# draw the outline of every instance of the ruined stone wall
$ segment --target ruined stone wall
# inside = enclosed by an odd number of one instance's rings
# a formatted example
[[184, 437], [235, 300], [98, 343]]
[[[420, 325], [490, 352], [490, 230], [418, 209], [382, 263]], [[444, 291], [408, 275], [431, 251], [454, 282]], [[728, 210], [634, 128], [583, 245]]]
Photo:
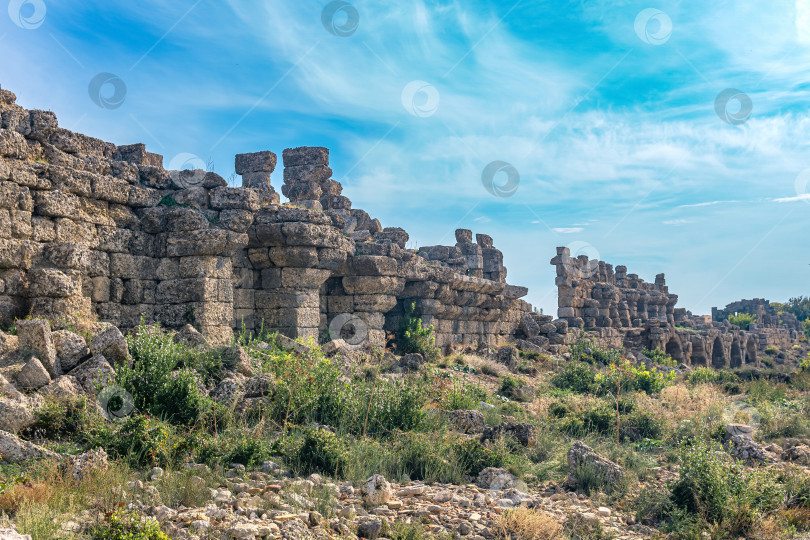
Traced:
[[118, 146], [59, 128], [54, 113], [23, 110], [7, 90], [0, 95], [0, 325], [31, 314], [49, 318], [57, 325], [95, 317], [127, 329], [143, 319], [174, 327], [192, 323], [214, 342], [230, 339], [233, 329], [269, 328], [293, 337], [321, 338], [344, 337], [356, 345], [385, 345], [387, 331], [398, 331], [405, 308], [412, 303], [425, 324], [433, 324], [440, 347], [497, 345], [512, 337], [529, 305], [519, 300], [528, 290], [506, 284], [501, 254], [483, 234], [476, 245], [469, 238], [464, 267], [431, 262], [404, 247], [409, 237], [402, 228], [384, 228], [342, 194], [342, 186], [331, 178], [327, 148], [285, 149], [282, 193], [293, 203], [281, 205], [270, 180], [278, 158], [270, 151], [236, 155], [236, 171], [242, 178], [242, 188], [229, 187], [223, 177], [208, 171], [164, 171], [161, 156], [147, 152], [143, 145]]
[[[634, 274], [628, 274], [625, 266], [616, 266], [615, 273], [611, 264], [581, 256], [573, 259], [568, 248], [560, 247], [551, 262], [557, 268], [558, 304], [558, 316], [573, 327], [582, 328], [604, 345], [624, 348], [639, 353], [643, 347], [663, 350], [676, 360], [689, 365], [709, 366], [718, 368], [757, 364], [760, 353], [770, 346], [789, 347], [798, 339], [798, 322], [781, 320], [766, 300], [757, 299], [729, 304], [724, 311], [713, 308], [713, 316], [695, 316], [684, 309], [675, 307], [678, 297], [669, 293], [663, 274], [658, 274], [654, 283], [646, 283]], [[746, 332], [727, 320], [728, 314], [740, 311], [757, 314], [757, 323], [752, 323]]]
[[649, 320], [654, 319], [674, 323], [674, 308], [678, 296], [669, 294], [664, 274], [657, 275], [654, 285], [646, 282], [634, 274], [627, 274], [626, 266], [617, 266], [614, 273], [613, 266], [602, 261], [590, 260], [584, 255], [572, 259], [569, 248], [557, 247], [557, 254], [551, 261], [557, 272], [556, 284], [558, 288], [558, 316], [568, 321], [572, 327], [599, 328], [618, 328], [641, 327]]

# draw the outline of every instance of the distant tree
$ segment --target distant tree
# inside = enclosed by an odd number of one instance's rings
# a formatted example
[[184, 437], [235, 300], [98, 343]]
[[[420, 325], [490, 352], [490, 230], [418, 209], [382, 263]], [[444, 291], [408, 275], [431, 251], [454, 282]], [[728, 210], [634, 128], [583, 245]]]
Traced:
[[739, 326], [743, 330], [749, 330], [750, 324], [756, 320], [756, 316], [751, 314], [745, 313], [739, 312], [741, 313], [733, 314], [729, 315], [728, 319], [731, 324]]

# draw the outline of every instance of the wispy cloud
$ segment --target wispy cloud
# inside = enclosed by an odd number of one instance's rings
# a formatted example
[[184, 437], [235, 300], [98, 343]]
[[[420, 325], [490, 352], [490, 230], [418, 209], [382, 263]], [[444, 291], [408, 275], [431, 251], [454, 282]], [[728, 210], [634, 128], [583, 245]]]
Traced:
[[806, 193], [804, 194], [800, 194], [796, 196], [791, 197], [779, 198], [774, 199], [774, 202], [781, 203], [797, 202], [800, 201], [810, 202], [810, 193]]
[[581, 232], [585, 229], [582, 227], [572, 227], [568, 228], [553, 228], [553, 231], [562, 234], [572, 234]]

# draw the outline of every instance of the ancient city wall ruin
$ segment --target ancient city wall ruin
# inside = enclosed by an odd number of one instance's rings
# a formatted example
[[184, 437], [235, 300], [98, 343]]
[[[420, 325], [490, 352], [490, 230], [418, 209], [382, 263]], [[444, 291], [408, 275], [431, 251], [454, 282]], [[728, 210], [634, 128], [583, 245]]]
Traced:
[[[654, 284], [646, 282], [634, 274], [628, 274], [625, 266], [614, 267], [604, 261], [590, 260], [587, 256], [571, 257], [569, 247], [558, 247], [556, 256], [550, 261], [557, 269], [558, 305], [558, 316], [572, 327], [584, 329], [608, 344], [638, 351], [644, 347], [661, 349], [678, 361], [690, 365], [733, 367], [757, 363], [758, 355], [769, 346], [787, 347], [798, 340], [798, 322], [792, 317], [779, 318], [765, 300], [758, 299], [731, 304], [724, 310], [713, 309], [713, 317], [695, 316], [684, 309], [675, 307], [679, 296], [669, 293], [664, 274], [657, 274]], [[757, 315], [757, 319], [746, 331], [728, 322], [728, 314], [743, 311]]]
[[47, 317], [58, 325], [94, 317], [128, 329], [143, 319], [176, 328], [191, 323], [214, 342], [228, 340], [238, 328], [278, 330], [291, 337], [318, 338], [340, 335], [356, 343], [385, 345], [387, 331], [397, 331], [406, 308], [412, 305], [425, 324], [434, 325], [438, 346], [462, 345], [473, 348], [500, 344], [511, 338], [530, 306], [520, 299], [528, 289], [506, 284], [502, 255], [485, 234], [472, 241], [472, 231], [458, 230], [456, 246], [435, 246], [414, 251], [406, 249], [408, 235], [402, 228], [385, 228], [363, 210], [353, 209], [339, 182], [333, 181], [326, 148], [297, 148], [283, 151], [283, 193], [291, 202], [283, 205], [270, 180], [278, 158], [270, 151], [236, 155], [235, 166], [244, 187], [230, 187], [220, 175], [204, 171], [166, 171], [161, 156], [147, 152], [143, 144], [119, 146], [60, 128], [54, 113], [20, 108], [12, 92], [0, 91], [0, 325], [28, 315]]

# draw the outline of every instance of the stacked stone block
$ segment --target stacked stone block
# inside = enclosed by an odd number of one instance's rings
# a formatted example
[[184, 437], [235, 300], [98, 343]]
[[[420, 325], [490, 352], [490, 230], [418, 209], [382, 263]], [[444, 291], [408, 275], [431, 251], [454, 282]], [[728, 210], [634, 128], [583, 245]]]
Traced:
[[268, 151], [236, 155], [235, 171], [242, 176], [242, 187], [232, 189], [219, 174], [203, 171], [165, 171], [160, 156], [146, 151], [144, 144], [119, 146], [60, 129], [52, 112], [27, 111], [15, 105], [11, 92], [0, 92], [0, 325], [31, 314], [46, 317], [58, 326], [95, 317], [127, 329], [146, 319], [174, 329], [192, 323], [212, 342], [227, 341], [235, 328], [277, 330], [291, 337], [315, 338], [328, 336], [330, 327], [348, 319], [366, 332], [364, 346], [385, 346], [387, 332], [398, 331], [406, 305], [415, 304], [417, 316], [436, 327], [437, 343], [442, 347], [496, 345], [510, 338], [530, 306], [518, 299], [528, 290], [506, 285], [502, 257], [487, 235], [479, 235], [475, 244], [469, 231], [459, 231], [457, 246], [445, 248], [441, 262], [427, 260], [406, 249], [409, 234], [399, 227], [385, 227], [343, 196], [340, 184], [331, 179], [327, 149], [306, 147], [284, 150], [284, 193], [294, 204], [282, 206], [270, 182], [277, 156]]
[[645, 282], [635, 274], [627, 274], [626, 266], [617, 266], [615, 272], [612, 266], [602, 261], [590, 260], [584, 255], [572, 259], [568, 247], [558, 247], [556, 256], [550, 261], [557, 269], [556, 284], [558, 288], [558, 315], [572, 326], [590, 328], [640, 328], [649, 320], [659, 320], [674, 324], [674, 308], [678, 296], [669, 294], [663, 273], [658, 275], [654, 284]]

